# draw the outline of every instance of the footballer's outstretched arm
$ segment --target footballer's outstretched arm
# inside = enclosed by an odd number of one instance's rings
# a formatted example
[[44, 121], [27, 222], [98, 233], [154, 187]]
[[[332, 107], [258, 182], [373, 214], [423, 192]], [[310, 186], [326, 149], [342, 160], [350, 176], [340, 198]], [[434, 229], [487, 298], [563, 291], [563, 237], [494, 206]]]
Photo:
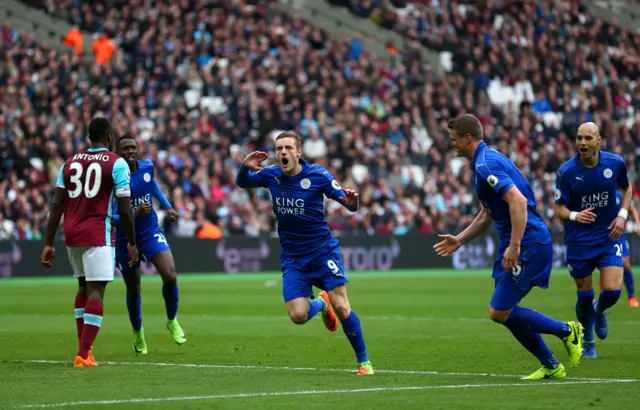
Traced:
[[330, 172], [324, 171], [320, 179], [324, 178], [322, 186], [323, 192], [325, 196], [334, 200], [343, 205], [347, 209], [352, 212], [356, 212], [359, 207], [359, 197], [358, 193], [350, 189], [344, 190]]
[[516, 245], [520, 245], [525, 231], [528, 218], [527, 205], [527, 199], [514, 184], [506, 193], [503, 198], [509, 206], [511, 225], [511, 244]]
[[476, 216], [470, 225], [463, 231], [456, 236], [456, 239], [459, 241], [460, 245], [463, 245], [470, 241], [479, 235], [484, 232], [491, 226], [492, 220], [484, 208], [483, 207], [479, 213]]
[[[259, 172], [264, 169], [259, 165], [268, 158], [268, 153], [257, 151], [248, 154], [245, 158], [238, 171], [236, 178], [236, 184], [238, 187], [248, 189], [248, 188], [267, 187], [267, 183], [264, 176]], [[252, 174], [251, 170], [255, 171]]]
[[154, 178], [152, 182], [152, 196], [157, 199], [160, 203], [162, 209], [165, 210], [172, 208], [171, 204], [164, 194], [161, 188], [155, 178]]
[[66, 193], [64, 188], [58, 186], [54, 188], [54, 192], [52, 200], [50, 204], [50, 212], [45, 235], [45, 244], [48, 246], [52, 246], [64, 211], [64, 204]]
[[243, 164], [239, 168], [236, 178], [236, 185], [241, 188], [247, 189], [251, 188], [255, 188], [263, 186], [257, 173], [251, 172], [250, 168]]

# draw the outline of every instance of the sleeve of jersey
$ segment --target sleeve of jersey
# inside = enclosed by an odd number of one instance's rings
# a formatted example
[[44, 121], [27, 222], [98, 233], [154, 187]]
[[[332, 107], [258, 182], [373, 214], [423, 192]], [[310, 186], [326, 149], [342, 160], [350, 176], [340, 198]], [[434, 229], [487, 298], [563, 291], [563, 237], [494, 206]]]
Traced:
[[60, 168], [59, 173], [56, 184], [56, 187], [59, 188], [65, 189], [64, 180], [64, 163]]
[[236, 178], [236, 184], [238, 187], [248, 189], [248, 188], [267, 187], [266, 182], [264, 176], [264, 171], [251, 172], [249, 168], [243, 164], [239, 168]]
[[323, 192], [327, 197], [332, 199], [342, 204], [351, 212], [355, 212], [359, 209], [357, 205], [354, 207], [345, 205], [341, 199], [346, 198], [346, 194], [335, 178], [327, 171], [324, 171], [324, 174], [319, 177], [323, 180]]
[[556, 181], [555, 199], [555, 203], [558, 205], [568, 206], [570, 199], [570, 192], [569, 188], [568, 179], [566, 176], [566, 171], [562, 172], [558, 171], [558, 175]]
[[480, 178], [482, 178], [493, 190], [497, 194], [501, 197], [503, 197], [511, 187], [515, 185], [511, 178], [504, 169], [504, 167], [497, 160], [487, 159], [484, 163], [476, 165], [476, 172]]
[[620, 159], [619, 164], [619, 168], [617, 178], [617, 185], [624, 190], [626, 190], [629, 186], [628, 172], [627, 169], [626, 164], [624, 160]]
[[154, 178], [152, 181], [152, 196], [157, 199], [160, 203], [162, 209], [166, 210], [172, 208], [171, 204], [165, 196], [161, 188], [158, 183]]
[[114, 164], [112, 172], [114, 183], [115, 192], [117, 197], [130, 197], [130, 173], [129, 168], [125, 160], [119, 157]]

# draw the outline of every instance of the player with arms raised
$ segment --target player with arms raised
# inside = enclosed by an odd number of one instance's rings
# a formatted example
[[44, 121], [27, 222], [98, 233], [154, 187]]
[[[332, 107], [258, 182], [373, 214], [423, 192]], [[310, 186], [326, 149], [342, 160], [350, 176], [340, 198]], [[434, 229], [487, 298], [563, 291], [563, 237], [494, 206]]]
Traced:
[[114, 232], [112, 228], [112, 207], [114, 194], [118, 200], [122, 225], [128, 239], [127, 247], [132, 263], [138, 263], [138, 254], [135, 238], [134, 218], [131, 210], [129, 169], [125, 161], [117, 155], [109, 151], [113, 140], [113, 131], [110, 123], [106, 118], [96, 117], [89, 123], [88, 131], [91, 148], [84, 152], [77, 153], [61, 167], [55, 189], [45, 236], [45, 245], [42, 256], [42, 264], [46, 267], [51, 267], [55, 257], [54, 240], [61, 218], [64, 213], [64, 234], [70, 263], [78, 280], [79, 289], [75, 299], [75, 312], [79, 343], [79, 349], [74, 362], [75, 367], [97, 366], [91, 350], [101, 326], [104, 308], [103, 299], [107, 283], [113, 280], [115, 267]]
[[[332, 234], [324, 217], [324, 196], [334, 199], [354, 213], [358, 208], [358, 194], [352, 190], [343, 190], [331, 174], [324, 168], [309, 164], [301, 158], [302, 153], [300, 136], [294, 132], [283, 132], [275, 138], [277, 164], [263, 169], [258, 165], [269, 157], [265, 152], [253, 152], [246, 157], [238, 172], [236, 183], [241, 188], [267, 187], [272, 195], [273, 207], [278, 223], [278, 232], [282, 249], [281, 260], [283, 275], [283, 297], [291, 320], [297, 324], [304, 324], [320, 312], [327, 330], [334, 332], [338, 329], [337, 317], [342, 324], [343, 329], [356, 354], [358, 375], [370, 375], [374, 373], [367, 351], [359, 318], [351, 309], [346, 290], [347, 279], [342, 264], [339, 242]], [[322, 289], [318, 298], [308, 301], [313, 296], [312, 285]]]
[[560, 322], [534, 310], [520, 306], [520, 302], [534, 286], [547, 289], [552, 268], [553, 252], [550, 234], [543, 220], [537, 212], [534, 193], [527, 179], [507, 157], [489, 147], [483, 140], [483, 127], [474, 115], [464, 114], [450, 121], [448, 125], [450, 131], [451, 143], [457, 155], [469, 159], [474, 173], [476, 193], [482, 205], [482, 209], [468, 228], [456, 236], [440, 235], [444, 240], [433, 247], [439, 256], [448, 256], [487, 229], [494, 220], [500, 239], [499, 253], [493, 268], [495, 287], [489, 309], [490, 318], [508, 328], [521, 345], [541, 361], [542, 367], [523, 379], [561, 379], [566, 377], [566, 369], [557, 360], [544, 341], [541, 334], [555, 335], [563, 341], [569, 357], [569, 362], [572, 367], [578, 366], [582, 350], [582, 326], [576, 322]]
[[[623, 246], [619, 241], [624, 230], [632, 197], [632, 190], [628, 181], [626, 164], [620, 156], [599, 150], [601, 139], [599, 129], [592, 121], [579, 126], [576, 141], [577, 155], [562, 165], [558, 171], [556, 193], [556, 213], [564, 221], [568, 268], [577, 285], [577, 296], [576, 311], [578, 319], [585, 329], [583, 358], [597, 358], [594, 337], [594, 326], [596, 335], [601, 339], [605, 339], [608, 334], [607, 314], [606, 310], [616, 304], [620, 297], [623, 278]], [[603, 290], [595, 304], [592, 280], [592, 273], [597, 267], [602, 277]], [[615, 199], [618, 188], [622, 191], [622, 201], [618, 207]]]
[[[166, 198], [154, 177], [154, 167], [152, 162], [147, 160], [138, 160], [138, 149], [135, 139], [131, 136], [122, 136], [117, 143], [117, 152], [126, 161], [131, 172], [131, 204], [135, 216], [136, 238], [140, 253], [145, 259], [152, 262], [163, 281], [162, 293], [165, 303], [167, 319], [166, 326], [176, 344], [181, 345], [187, 342], [186, 335], [177, 320], [177, 314], [179, 297], [175, 264], [171, 250], [159, 225], [157, 215], [152, 206], [152, 197], [156, 198], [171, 220], [177, 220], [178, 214]], [[138, 354], [148, 354], [148, 349], [142, 324], [139, 263], [131, 265], [127, 249], [127, 235], [119, 223], [119, 218], [115, 214], [114, 219], [116, 226], [116, 261], [125, 282], [127, 293], [126, 299], [129, 316], [133, 331], [133, 341], [134, 351]]]

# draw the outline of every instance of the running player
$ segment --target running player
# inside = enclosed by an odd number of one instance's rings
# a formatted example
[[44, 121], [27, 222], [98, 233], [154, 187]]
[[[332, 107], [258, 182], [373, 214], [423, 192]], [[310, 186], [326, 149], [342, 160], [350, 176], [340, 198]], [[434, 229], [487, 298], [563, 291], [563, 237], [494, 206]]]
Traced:
[[489, 148], [483, 140], [483, 128], [476, 116], [465, 114], [450, 121], [448, 125], [450, 131], [451, 143], [457, 154], [470, 160], [475, 180], [476, 193], [482, 205], [482, 209], [470, 226], [457, 236], [440, 235], [444, 240], [433, 246], [439, 256], [448, 256], [488, 228], [494, 221], [500, 238], [499, 254], [493, 269], [495, 288], [488, 312], [492, 320], [507, 327], [520, 344], [540, 360], [542, 367], [523, 379], [562, 379], [566, 377], [566, 369], [557, 360], [544, 341], [541, 334], [555, 335], [563, 341], [569, 357], [569, 362], [572, 367], [578, 366], [582, 350], [582, 326], [575, 322], [560, 322], [534, 310], [520, 306], [521, 301], [533, 287], [547, 288], [552, 268], [553, 252], [550, 234], [541, 216], [537, 213], [535, 196], [529, 182], [513, 163], [502, 154]]
[[[623, 281], [628, 294], [628, 305], [633, 308], [639, 307], [640, 305], [635, 295], [635, 283], [634, 276], [631, 265], [630, 248], [625, 232], [623, 232], [619, 240], [620, 244], [622, 245], [623, 265], [624, 272]], [[636, 225], [637, 229], [640, 229], [640, 219], [636, 209], [631, 203], [629, 210], [632, 217]], [[622, 200], [622, 192], [618, 189], [616, 192], [616, 204], [620, 207]], [[603, 290], [603, 277], [601, 274], [599, 277], [600, 290]], [[636, 234], [640, 234], [640, 230], [636, 230]]]
[[114, 232], [112, 228], [112, 203], [115, 195], [120, 206], [120, 219], [127, 241], [126, 247], [132, 264], [138, 263], [138, 254], [135, 237], [134, 219], [130, 203], [130, 180], [129, 169], [125, 161], [117, 155], [109, 151], [113, 140], [113, 131], [110, 123], [106, 118], [96, 117], [89, 123], [88, 131], [91, 148], [72, 157], [61, 167], [54, 193], [45, 238], [45, 245], [42, 255], [42, 264], [46, 267], [51, 267], [56, 254], [53, 242], [63, 213], [65, 241], [71, 265], [78, 280], [79, 289], [75, 299], [75, 313], [79, 343], [79, 349], [74, 362], [75, 367], [97, 366], [91, 350], [101, 326], [104, 308], [103, 301], [106, 286], [114, 277]]
[[[632, 196], [632, 191], [628, 180], [626, 164], [620, 156], [600, 150], [601, 138], [599, 129], [593, 122], [586, 122], [579, 127], [576, 139], [577, 155], [562, 165], [558, 171], [556, 194], [556, 213], [564, 221], [568, 268], [577, 285], [577, 296], [576, 311], [578, 319], [584, 327], [584, 358], [597, 358], [595, 347], [594, 331], [601, 340], [608, 336], [607, 310], [618, 302], [620, 297], [623, 278], [622, 244], [618, 242], [624, 231]], [[592, 273], [597, 267], [603, 279], [603, 290], [594, 304]], [[617, 206], [615, 199], [617, 189], [623, 190], [621, 205]]]
[[[358, 209], [358, 194], [352, 190], [344, 190], [327, 170], [318, 166], [309, 164], [302, 158], [301, 137], [296, 132], [283, 132], [276, 137], [276, 158], [279, 164], [262, 169], [259, 164], [269, 157], [265, 152], [253, 152], [246, 157], [238, 172], [236, 183], [241, 188], [267, 187], [270, 191], [278, 224], [278, 232], [282, 249], [281, 260], [283, 275], [283, 297], [291, 320], [297, 324], [303, 325], [320, 312], [327, 330], [334, 332], [338, 329], [337, 317], [342, 324], [343, 329], [355, 352], [358, 375], [372, 375], [374, 371], [368, 356], [359, 318], [351, 308], [346, 289], [347, 280], [342, 264], [339, 242], [332, 234], [324, 216], [324, 196], [339, 202], [353, 213]], [[313, 295], [312, 285], [322, 289], [317, 298], [309, 300]]]
[[[177, 320], [177, 314], [179, 297], [175, 264], [171, 250], [159, 225], [157, 215], [152, 205], [152, 197], [157, 199], [169, 218], [173, 221], [177, 220], [178, 214], [166, 198], [154, 177], [154, 167], [152, 162], [147, 160], [138, 160], [138, 149], [135, 139], [131, 136], [123, 136], [118, 141], [117, 152], [126, 161], [131, 172], [131, 204], [135, 215], [137, 243], [141, 254], [144, 259], [152, 262], [163, 281], [162, 293], [165, 303], [167, 319], [166, 326], [176, 344], [181, 345], [187, 342], [186, 335]], [[139, 354], [147, 354], [148, 350], [142, 325], [139, 263], [131, 265], [127, 249], [127, 237], [116, 216], [114, 221], [116, 226], [116, 257], [117, 265], [121, 271], [127, 289], [126, 300], [130, 320], [133, 330], [133, 344], [135, 352]]]

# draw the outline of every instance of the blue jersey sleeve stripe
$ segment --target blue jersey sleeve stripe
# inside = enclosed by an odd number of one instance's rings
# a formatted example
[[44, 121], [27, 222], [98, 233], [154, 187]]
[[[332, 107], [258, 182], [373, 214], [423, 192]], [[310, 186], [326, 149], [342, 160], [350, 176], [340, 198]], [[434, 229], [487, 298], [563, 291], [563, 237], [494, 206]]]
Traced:
[[130, 188], [130, 175], [128, 166], [126, 162], [123, 158], [118, 158], [114, 164], [112, 172], [114, 183], [114, 189]]

